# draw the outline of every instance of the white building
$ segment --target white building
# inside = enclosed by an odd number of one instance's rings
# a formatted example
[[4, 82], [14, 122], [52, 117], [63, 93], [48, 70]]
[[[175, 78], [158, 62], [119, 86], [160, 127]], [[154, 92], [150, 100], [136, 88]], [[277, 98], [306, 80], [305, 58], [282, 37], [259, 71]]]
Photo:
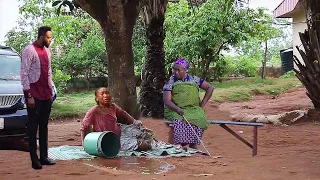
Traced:
[[306, 14], [305, 12], [302, 4], [302, 0], [283, 0], [273, 12], [273, 16], [276, 18], [292, 18], [292, 28], [293, 34], [292, 32], [293, 38], [293, 55], [297, 56], [300, 61], [302, 60], [300, 54], [296, 48], [296, 46], [303, 48], [301, 41], [300, 42], [299, 32], [304, 32], [306, 28], [307, 30], [306, 18]]

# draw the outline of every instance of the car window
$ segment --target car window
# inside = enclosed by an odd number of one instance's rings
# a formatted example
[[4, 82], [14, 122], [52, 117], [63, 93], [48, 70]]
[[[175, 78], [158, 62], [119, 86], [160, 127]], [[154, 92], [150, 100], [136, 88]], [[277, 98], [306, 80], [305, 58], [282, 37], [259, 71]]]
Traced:
[[0, 79], [15, 80], [20, 80], [20, 70], [21, 60], [20, 56], [1, 55], [0, 55]]

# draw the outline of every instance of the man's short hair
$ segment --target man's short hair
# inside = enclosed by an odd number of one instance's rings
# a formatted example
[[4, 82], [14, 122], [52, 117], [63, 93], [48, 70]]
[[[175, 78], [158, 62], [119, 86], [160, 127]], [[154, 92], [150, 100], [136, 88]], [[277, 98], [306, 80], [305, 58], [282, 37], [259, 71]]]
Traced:
[[39, 28], [38, 31], [38, 38], [39, 40], [40, 36], [45, 36], [45, 35], [47, 31], [51, 31], [51, 28], [47, 26], [43, 26]]

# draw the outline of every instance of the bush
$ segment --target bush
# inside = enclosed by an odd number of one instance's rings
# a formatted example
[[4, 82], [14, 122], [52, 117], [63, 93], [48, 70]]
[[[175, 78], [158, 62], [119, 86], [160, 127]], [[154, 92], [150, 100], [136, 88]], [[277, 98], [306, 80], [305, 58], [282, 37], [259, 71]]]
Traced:
[[282, 78], [290, 78], [295, 77], [295, 72], [292, 70], [287, 72], [281, 76], [279, 77]]
[[253, 77], [257, 75], [258, 70], [257, 66], [260, 64], [254, 59], [249, 57], [243, 56], [239, 56], [237, 57], [231, 57], [227, 58], [227, 62], [228, 72], [229, 76], [238, 76]]
[[56, 70], [53, 74], [53, 81], [55, 85], [58, 92], [59, 93], [61, 93], [67, 89], [67, 84], [70, 79], [71, 79], [70, 75], [67, 74], [62, 72], [61, 70]]

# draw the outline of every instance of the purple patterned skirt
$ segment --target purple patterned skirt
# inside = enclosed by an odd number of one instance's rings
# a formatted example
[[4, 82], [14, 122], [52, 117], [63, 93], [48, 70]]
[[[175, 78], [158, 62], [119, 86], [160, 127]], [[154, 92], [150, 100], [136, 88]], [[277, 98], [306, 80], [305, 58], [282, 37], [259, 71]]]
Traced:
[[[184, 145], [191, 144], [200, 144], [200, 142], [194, 132], [195, 131], [198, 136], [200, 139], [202, 138], [203, 130], [200, 128], [192, 124], [190, 124], [190, 125], [186, 122], [184, 122], [180, 120], [174, 120], [172, 125], [171, 126], [174, 130], [174, 144], [180, 144], [184, 146]], [[193, 130], [194, 130], [193, 132], [191, 128], [192, 126]], [[189, 126], [191, 125], [191, 127]]]

